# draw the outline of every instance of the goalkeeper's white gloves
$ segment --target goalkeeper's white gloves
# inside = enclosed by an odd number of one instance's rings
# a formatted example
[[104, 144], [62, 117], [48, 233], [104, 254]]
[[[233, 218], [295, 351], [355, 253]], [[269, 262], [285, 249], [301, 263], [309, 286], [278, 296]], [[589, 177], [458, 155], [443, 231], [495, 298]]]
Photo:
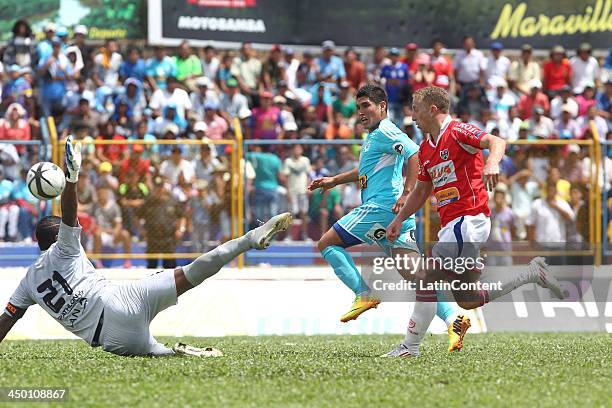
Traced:
[[68, 182], [75, 183], [77, 182], [82, 160], [81, 151], [81, 143], [78, 141], [73, 143], [73, 136], [71, 135], [66, 139], [65, 152], [66, 179]]

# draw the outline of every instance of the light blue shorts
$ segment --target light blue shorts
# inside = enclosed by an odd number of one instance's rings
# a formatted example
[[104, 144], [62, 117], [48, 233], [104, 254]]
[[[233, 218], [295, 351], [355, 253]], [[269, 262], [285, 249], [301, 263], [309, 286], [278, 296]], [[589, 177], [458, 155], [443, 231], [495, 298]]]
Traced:
[[390, 210], [371, 204], [365, 204], [355, 208], [335, 223], [333, 227], [347, 247], [364, 243], [379, 245], [387, 255], [391, 255], [391, 249], [398, 248], [403, 248], [416, 252], [420, 252], [416, 243], [414, 225], [413, 220], [406, 220], [402, 225], [401, 233], [397, 240], [393, 242], [388, 241], [386, 237], [386, 227], [395, 219], [395, 214]]

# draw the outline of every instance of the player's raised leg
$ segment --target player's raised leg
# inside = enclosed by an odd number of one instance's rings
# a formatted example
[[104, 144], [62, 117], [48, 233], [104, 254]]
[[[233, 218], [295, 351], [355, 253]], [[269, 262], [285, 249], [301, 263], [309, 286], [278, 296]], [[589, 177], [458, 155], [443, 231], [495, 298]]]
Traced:
[[255, 249], [262, 250], [267, 248], [274, 235], [279, 232], [287, 229], [291, 223], [292, 218], [290, 213], [284, 213], [275, 216], [262, 225], [246, 233], [245, 235], [222, 244], [213, 250], [202, 255], [186, 266], [180, 267], [175, 270], [175, 277], [177, 296], [198, 285], [208, 278], [214, 275], [225, 265], [239, 255], [251, 249]]

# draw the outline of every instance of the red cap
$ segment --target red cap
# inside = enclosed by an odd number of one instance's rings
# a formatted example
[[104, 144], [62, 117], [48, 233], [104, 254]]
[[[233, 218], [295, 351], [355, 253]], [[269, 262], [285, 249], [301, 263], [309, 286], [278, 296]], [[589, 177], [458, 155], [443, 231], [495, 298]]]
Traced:
[[132, 146], [132, 151], [136, 153], [137, 152], [143, 152], [144, 150], [144, 146], [141, 144], [136, 144]]
[[263, 98], [272, 98], [273, 96], [273, 94], [271, 92], [267, 91], [263, 91], [260, 93], [260, 97]]
[[273, 44], [272, 48], [271, 49], [272, 52], [277, 51], [281, 51], [281, 46], [278, 44]]
[[415, 43], [411, 42], [411, 43], [406, 44], [405, 48], [408, 50], [416, 50], [418, 49], [418, 45]]

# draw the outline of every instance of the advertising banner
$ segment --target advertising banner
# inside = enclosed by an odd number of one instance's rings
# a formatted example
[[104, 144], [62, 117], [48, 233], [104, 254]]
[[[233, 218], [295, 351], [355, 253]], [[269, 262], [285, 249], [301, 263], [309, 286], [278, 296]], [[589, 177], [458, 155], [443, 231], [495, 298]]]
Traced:
[[202, 43], [208, 42], [239, 43], [245, 41], [264, 44], [278, 43], [304, 45], [317, 45], [328, 38], [343, 46], [402, 46], [409, 42], [415, 42], [423, 47], [428, 47], [434, 38], [440, 38], [451, 48], [460, 48], [463, 35], [472, 35], [481, 47], [500, 40], [507, 48], [519, 48], [527, 42], [536, 48], [548, 48], [558, 43], [568, 48], [576, 48], [582, 42], [588, 41], [596, 48], [609, 48], [612, 29], [612, 0], [534, 0], [529, 2], [517, 0], [476, 0], [419, 2], [408, 0], [380, 0], [376, 2], [361, 0], [305, 0], [299, 1], [275, 0], [149, 0], [149, 41], [159, 44], [172, 44], [184, 39]]

